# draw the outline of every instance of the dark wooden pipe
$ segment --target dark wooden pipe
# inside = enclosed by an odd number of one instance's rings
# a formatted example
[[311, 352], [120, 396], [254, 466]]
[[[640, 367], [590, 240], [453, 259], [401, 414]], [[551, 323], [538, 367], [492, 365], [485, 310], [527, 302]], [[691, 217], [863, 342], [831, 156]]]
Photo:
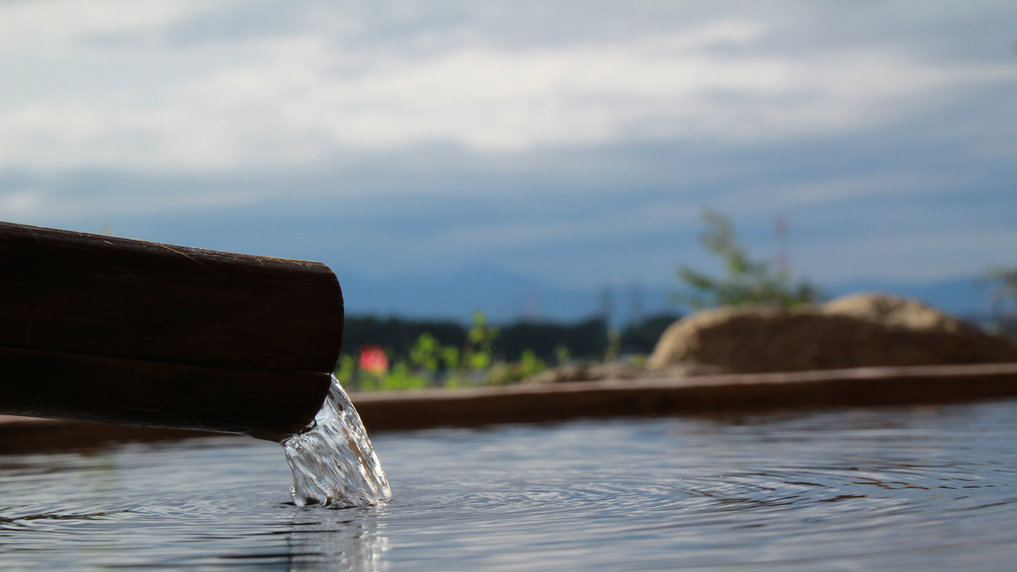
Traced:
[[336, 276], [322, 263], [242, 255], [0, 222], [0, 413], [245, 434], [278, 441], [306, 427], [324, 402], [341, 347], [344, 314], [342, 295]]

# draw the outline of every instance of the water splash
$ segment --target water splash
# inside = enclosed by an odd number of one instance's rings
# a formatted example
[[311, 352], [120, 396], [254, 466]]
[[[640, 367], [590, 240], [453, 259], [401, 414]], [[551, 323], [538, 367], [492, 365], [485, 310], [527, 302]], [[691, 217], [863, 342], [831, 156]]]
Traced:
[[282, 443], [294, 477], [291, 495], [295, 504], [300, 507], [315, 505], [337, 508], [374, 505], [392, 499], [390, 487], [359, 416], [349, 398], [334, 375], [328, 395], [313, 423], [305, 430]]

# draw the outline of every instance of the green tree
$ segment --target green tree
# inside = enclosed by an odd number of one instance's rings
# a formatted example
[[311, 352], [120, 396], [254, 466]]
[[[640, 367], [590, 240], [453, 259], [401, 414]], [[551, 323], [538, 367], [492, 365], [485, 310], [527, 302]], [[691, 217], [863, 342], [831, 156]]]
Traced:
[[697, 308], [732, 305], [765, 304], [788, 308], [802, 304], [818, 302], [821, 297], [819, 289], [804, 279], [795, 281], [785, 270], [772, 270], [769, 262], [751, 260], [745, 249], [737, 240], [731, 220], [723, 214], [713, 211], [707, 211], [703, 213], [706, 229], [700, 236], [700, 242], [712, 255], [720, 257], [724, 262], [725, 274], [719, 279], [683, 266], [678, 268], [678, 277], [692, 292], [679, 292], [672, 296], [673, 302]]

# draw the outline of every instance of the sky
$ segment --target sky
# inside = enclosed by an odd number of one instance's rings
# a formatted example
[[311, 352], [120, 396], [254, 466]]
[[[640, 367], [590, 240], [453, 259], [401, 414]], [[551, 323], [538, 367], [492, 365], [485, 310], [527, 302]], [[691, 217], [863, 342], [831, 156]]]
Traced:
[[[469, 306], [432, 305], [381, 285], [440, 282], [450, 290], [519, 279], [530, 291], [595, 292], [607, 285], [641, 284], [652, 290], [677, 286], [675, 267], [718, 268], [697, 243], [705, 209], [726, 213], [754, 257], [775, 259], [784, 251], [793, 272], [822, 285], [868, 282], [923, 284], [981, 276], [991, 266], [1017, 266], [1017, 5], [1012, 1], [567, 1], [232, 2], [211, 0], [45, 1], [0, 0], [0, 220], [228, 251], [322, 261], [355, 289], [346, 292], [349, 310], [468, 315]], [[785, 241], [775, 237], [775, 220], [790, 224]], [[386, 304], [370, 296], [383, 290], [392, 300]]]

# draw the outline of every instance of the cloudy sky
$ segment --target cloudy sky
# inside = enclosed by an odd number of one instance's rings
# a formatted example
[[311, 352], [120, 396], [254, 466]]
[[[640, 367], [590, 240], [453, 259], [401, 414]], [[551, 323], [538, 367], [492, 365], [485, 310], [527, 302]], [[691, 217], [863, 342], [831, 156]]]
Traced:
[[594, 290], [605, 284], [673, 285], [676, 265], [712, 266], [695, 241], [706, 207], [728, 213], [756, 256], [775, 256], [774, 219], [788, 219], [791, 269], [823, 284], [871, 280], [917, 284], [979, 275], [993, 265], [1017, 265], [1017, 6], [1013, 1], [644, 2], [634, 1], [223, 2], [210, 0], [44, 1], [0, 0], [0, 220], [194, 246], [324, 261], [340, 276], [379, 281], [493, 270], [561, 289]]

